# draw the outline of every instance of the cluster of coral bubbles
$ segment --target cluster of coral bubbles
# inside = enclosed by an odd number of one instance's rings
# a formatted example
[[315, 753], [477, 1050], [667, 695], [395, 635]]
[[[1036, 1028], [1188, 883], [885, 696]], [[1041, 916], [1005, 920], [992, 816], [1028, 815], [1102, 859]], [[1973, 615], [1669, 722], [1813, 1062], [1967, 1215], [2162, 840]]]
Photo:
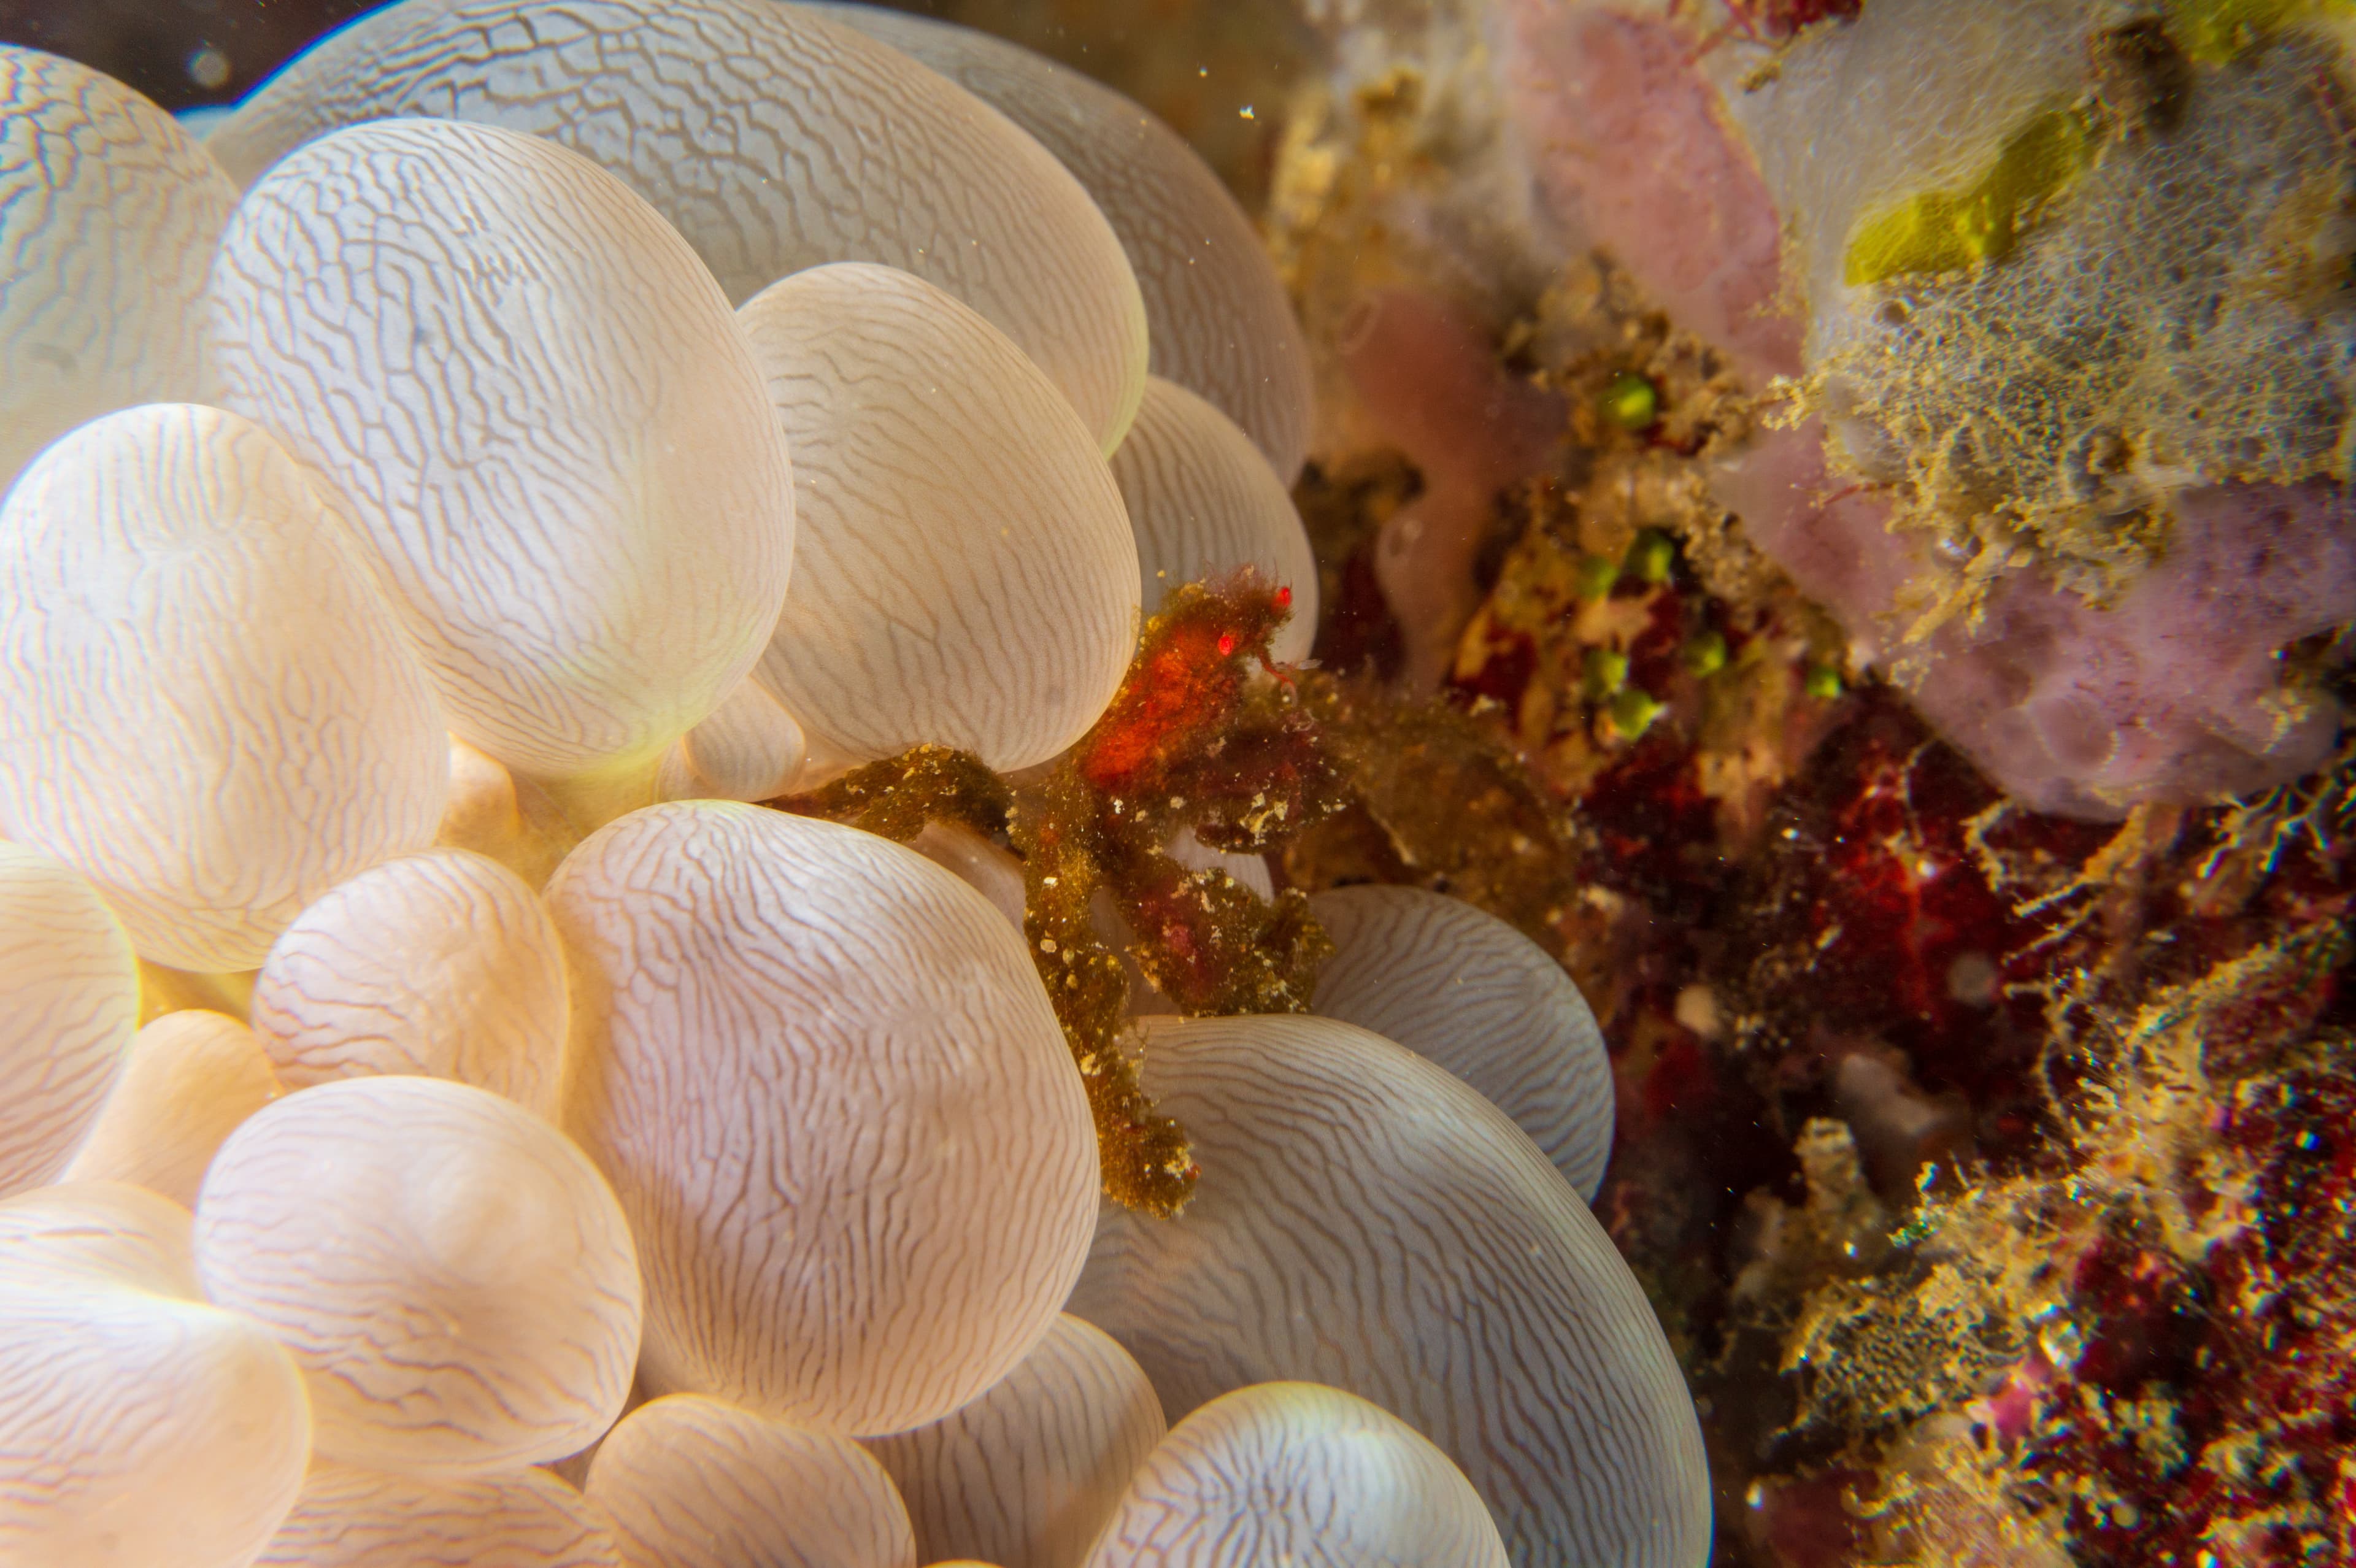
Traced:
[[[56, 58], [0, 48], [0, 1555], [21, 1568], [845, 1564], [1587, 1563], [1696, 1568], [1710, 1522], [1696, 1413], [1653, 1312], [1587, 1207], [1611, 1137], [1610, 1077], [1585, 1004], [1535, 946], [1470, 906], [1402, 889], [1275, 898], [1250, 850], [1283, 816], [1287, 685], [1315, 581], [1289, 497], [1310, 420], [1301, 339], [1247, 222], [1182, 144], [1130, 103], [1003, 45], [934, 23], [769, 0], [403, 0], [321, 44], [198, 139], [123, 86]], [[1188, 907], [1279, 910], [1334, 955], [1283, 1016], [1129, 1018], [1186, 978], [1174, 962], [1118, 999], [1119, 1037], [1074, 1026], [1120, 965], [1086, 879], [1114, 861], [1155, 870], [1167, 956]], [[884, 835], [766, 802], [874, 802], [925, 772], [1049, 801]], [[1188, 772], [1172, 748], [1209, 707], [1258, 717]]]

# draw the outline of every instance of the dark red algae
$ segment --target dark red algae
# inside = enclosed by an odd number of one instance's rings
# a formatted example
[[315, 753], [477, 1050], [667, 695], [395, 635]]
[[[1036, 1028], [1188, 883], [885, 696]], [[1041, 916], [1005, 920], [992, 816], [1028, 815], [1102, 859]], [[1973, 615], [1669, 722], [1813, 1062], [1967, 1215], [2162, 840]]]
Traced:
[[[1295, 886], [1367, 878], [1419, 881], [1488, 903], [1561, 955], [1599, 1011], [1619, 1077], [1618, 1142], [1596, 1211], [1645, 1284], [1697, 1391], [1720, 1500], [1717, 1563], [1755, 1568], [2025, 1563], [2103, 1568], [2356, 1565], [2356, 1179], [2349, 958], [2351, 763], [2297, 790], [2217, 807], [2144, 807], [2118, 824], [2045, 817], [2013, 805], [1882, 682], [1845, 680], [1787, 601], [1717, 596], [1677, 551], [1650, 579], [1569, 547], [1534, 507], [1433, 710], [1355, 698], [1354, 723], [1396, 739], [1388, 795], [1305, 836], [1283, 861]], [[1522, 798], [1514, 811], [1417, 822], [1418, 779], [1430, 793]], [[1938, 1325], [1978, 1348], [1962, 1360], [1905, 1323]], [[1366, 641], [1365, 610], [1319, 651]]]

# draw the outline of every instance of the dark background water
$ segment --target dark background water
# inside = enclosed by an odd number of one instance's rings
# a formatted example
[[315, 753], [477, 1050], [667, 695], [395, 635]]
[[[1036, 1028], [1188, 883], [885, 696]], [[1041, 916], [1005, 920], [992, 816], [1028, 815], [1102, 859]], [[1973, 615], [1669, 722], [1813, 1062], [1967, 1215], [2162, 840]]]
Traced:
[[234, 101], [315, 37], [372, 8], [373, 0], [0, 0], [0, 42], [32, 47], [87, 63], [129, 84], [169, 110]]
[[[1282, 126], [1282, 104], [1315, 50], [1312, 33], [1290, 0], [874, 0], [890, 7], [983, 27], [1111, 84], [1142, 101], [1195, 146], [1252, 212], [1263, 203]], [[38, 48], [92, 65], [172, 111], [236, 102], [316, 37], [377, 7], [383, 0], [0, 0], [0, 42]]]
[[[171, 110], [234, 102], [314, 38], [376, 7], [382, 0], [0, 0], [0, 42], [35, 48], [96, 67]], [[894, 8], [940, 15], [948, 8], [940, 0], [904, 0]]]

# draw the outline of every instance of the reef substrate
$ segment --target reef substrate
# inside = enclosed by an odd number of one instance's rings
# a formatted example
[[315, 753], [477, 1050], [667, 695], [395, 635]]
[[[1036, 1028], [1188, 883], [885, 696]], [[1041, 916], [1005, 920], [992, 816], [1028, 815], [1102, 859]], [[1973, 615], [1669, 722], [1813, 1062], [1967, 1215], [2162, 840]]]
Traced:
[[[1323, 565], [1327, 721], [1365, 761], [1358, 800], [1288, 847], [1281, 865], [1293, 886], [1395, 880], [1445, 890], [1511, 920], [1558, 955], [1595, 1006], [1619, 1075], [1618, 1141], [1596, 1210], [1644, 1282], [1700, 1396], [1720, 1510], [1716, 1562], [1746, 1568], [2072, 1564], [2091, 1568], [2356, 1563], [2356, 746], [2294, 783], [2199, 805], [2141, 803], [2110, 822], [2041, 815], [2007, 797], [1883, 678], [1859, 667], [1847, 633], [1753, 545], [1711, 489], [1709, 465], [1768, 419], [1740, 352], [1686, 333], [1607, 246], [1534, 254], [1523, 232], [1467, 219], [1494, 129], [1461, 31], [1398, 21], [1341, 35], [1352, 68], [1292, 101], [1269, 222], [1328, 375], [1329, 436], [1297, 492]], [[1450, 507], [1476, 592], [1440, 640], [1438, 707], [1402, 706], [1387, 696], [1431, 633], [1392, 613], [1381, 552], [1404, 517]], [[1542, 438], [1483, 469], [1464, 458], [1504, 410], [1533, 419]], [[1728, 25], [1773, 40], [1850, 7], [1737, 7]], [[2344, 632], [2302, 647], [2329, 699], [2348, 698]], [[1440, 382], [1488, 392], [1437, 410], [1398, 390]]]

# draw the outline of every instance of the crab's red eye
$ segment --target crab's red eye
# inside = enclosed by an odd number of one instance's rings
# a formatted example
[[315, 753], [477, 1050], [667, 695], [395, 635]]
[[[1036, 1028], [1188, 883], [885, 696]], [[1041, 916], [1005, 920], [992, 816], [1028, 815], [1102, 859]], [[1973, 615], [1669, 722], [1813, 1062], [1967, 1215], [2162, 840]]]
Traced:
[[1233, 634], [1224, 634], [1218, 638], [1217, 650], [1222, 656], [1232, 655], [1237, 645], [1237, 639]]
[[1280, 586], [1276, 591], [1274, 596], [1275, 606], [1280, 609], [1289, 609], [1292, 597], [1292, 592], [1289, 586]]

